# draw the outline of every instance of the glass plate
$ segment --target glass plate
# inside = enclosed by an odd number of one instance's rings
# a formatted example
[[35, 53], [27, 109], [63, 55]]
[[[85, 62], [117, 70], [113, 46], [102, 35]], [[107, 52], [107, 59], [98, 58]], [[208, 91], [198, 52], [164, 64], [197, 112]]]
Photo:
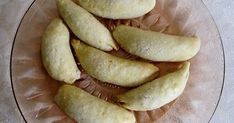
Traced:
[[[112, 20], [97, 18], [102, 22], [111, 30], [118, 24], [124, 24], [138, 27], [147, 30], [152, 30], [172, 34], [191, 36], [198, 36], [202, 42], [201, 49], [198, 55], [191, 60], [191, 72], [189, 80], [184, 93], [176, 100], [156, 110], [143, 112], [134, 112], [138, 123], [153, 123], [157, 122], [162, 123], [203, 122], [208, 122], [211, 118], [218, 104], [222, 90], [224, 77], [224, 57], [221, 38], [214, 22], [203, 2], [199, 0], [158, 0], [157, 5], [151, 12], [141, 17], [129, 20]], [[49, 77], [41, 62], [40, 51], [41, 36], [46, 27], [53, 18], [58, 17], [57, 9], [54, 0], [35, 0], [30, 7], [23, 18], [18, 29], [16, 37], [14, 41], [13, 49], [11, 59], [11, 76], [15, 97], [21, 113], [25, 121], [31, 123], [48, 123], [53, 122], [60, 123], [64, 122], [68, 123], [74, 121], [65, 115], [57, 106], [54, 102], [53, 99], [56, 92], [61, 83], [56, 81]], [[124, 88], [100, 82], [90, 77], [83, 72], [82, 77], [84, 78], [76, 82], [75, 85], [98, 97], [108, 101], [113, 101], [116, 94], [122, 93], [130, 89], [128, 88]], [[172, 71], [180, 64], [178, 63], [154, 63], [160, 67], [160, 76]], [[117, 52], [110, 52], [110, 53], [131, 59], [141, 60], [138, 58], [130, 55], [121, 50]]]

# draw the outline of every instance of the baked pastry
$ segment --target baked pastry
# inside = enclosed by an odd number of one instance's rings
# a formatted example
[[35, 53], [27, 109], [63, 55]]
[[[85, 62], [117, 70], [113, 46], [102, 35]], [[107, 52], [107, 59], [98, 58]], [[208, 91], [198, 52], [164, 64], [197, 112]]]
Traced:
[[137, 88], [131, 90], [123, 94], [119, 95], [118, 96], [118, 100], [119, 99], [123, 107], [124, 107], [131, 110], [139, 111], [143, 111], [156, 109], [176, 99], [177, 97], [181, 95], [186, 85], [189, 75], [189, 70], [190, 64], [189, 62], [185, 62], [179, 70], [175, 72], [171, 73], [170, 73], [151, 82], [145, 84]]
[[77, 57], [81, 65], [88, 74], [95, 78], [104, 82], [106, 82], [122, 86], [128, 87], [132, 87], [140, 85], [146, 82], [151, 80], [158, 75], [158, 68], [152, 64], [144, 62], [129, 60], [114, 56], [97, 49], [96, 49], [76, 40], [72, 40], [72, 45], [75, 51]]
[[120, 26], [119, 26], [114, 30], [113, 35], [116, 40], [123, 49], [130, 53], [145, 59], [155, 61], [161, 61], [172, 62], [185, 61], [190, 59], [196, 55], [200, 49], [201, 42], [198, 38], [192, 37], [177, 36], [160, 33], [159, 32], [147, 31], [137, 28], [128, 26], [124, 26], [122, 25]]
[[117, 49], [117, 47], [111, 35], [111, 34], [107, 28], [97, 20], [94, 16], [84, 9], [77, 5], [73, 2], [70, 0], [57, 0], [57, 4], [58, 8], [60, 14], [63, 18], [74, 34], [80, 39], [90, 45], [97, 48], [105, 51], [109, 51], [113, 49]]
[[69, 85], [63, 85], [59, 90], [56, 96], [55, 97], [55, 101], [58, 105], [65, 113], [76, 121], [80, 123], [135, 123], [135, 118], [133, 114], [125, 109], [111, 103], [105, 101], [93, 96], [86, 92], [76, 87]]
[[77, 66], [70, 48], [69, 37], [69, 32], [67, 28], [63, 23], [61, 19], [55, 18], [49, 25], [43, 35], [41, 45], [41, 55], [43, 63], [46, 69], [50, 76], [56, 80], [65, 82], [71, 84], [76, 80], [80, 78], [80, 72]]
[[98, 16], [105, 17], [103, 18], [118, 19], [126, 19], [139, 17], [147, 13], [153, 9], [156, 3], [156, 0], [73, 0], [75, 1], [84, 8], [90, 12]]

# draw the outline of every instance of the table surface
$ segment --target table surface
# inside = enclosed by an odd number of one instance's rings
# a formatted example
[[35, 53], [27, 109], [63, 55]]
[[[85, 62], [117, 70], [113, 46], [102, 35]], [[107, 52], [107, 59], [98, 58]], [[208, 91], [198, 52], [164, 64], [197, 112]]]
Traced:
[[[12, 88], [10, 82], [10, 75], [9, 68], [10, 54], [15, 34], [18, 26], [23, 15], [33, 0], [0, 0], [0, 98], [0, 123], [19, 123], [24, 122], [19, 112], [13, 96]], [[234, 117], [230, 115], [234, 114], [234, 94], [232, 94], [234, 91], [234, 77], [232, 76], [234, 72], [234, 64], [232, 63], [234, 60], [234, 43], [231, 41], [234, 41], [234, 9], [233, 11], [234, 5], [234, 0], [203, 0], [207, 7], [210, 11], [217, 25], [221, 35], [224, 46], [225, 54], [225, 83], [221, 99], [218, 106], [216, 111], [210, 123], [230, 123], [234, 122]], [[13, 7], [16, 11], [11, 11]]]

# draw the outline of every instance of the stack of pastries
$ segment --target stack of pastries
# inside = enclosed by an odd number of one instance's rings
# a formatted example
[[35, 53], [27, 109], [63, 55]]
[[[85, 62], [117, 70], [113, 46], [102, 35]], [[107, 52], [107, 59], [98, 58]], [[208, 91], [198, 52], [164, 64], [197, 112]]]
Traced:
[[[148, 31], [133, 27], [122, 25], [116, 27], [112, 34], [94, 15], [104, 18], [113, 19], [129, 19], [138, 17], [144, 15], [153, 9], [157, 0], [130, 0], [132, 1], [123, 0], [56, 0], [59, 13], [63, 20], [59, 18], [55, 18], [48, 26], [43, 35], [41, 46], [42, 61], [49, 75], [54, 79], [65, 83], [59, 90], [55, 97], [55, 101], [60, 108], [69, 116], [79, 123], [136, 123], [134, 115], [128, 110], [135, 111], [144, 111], [156, 109], [176, 99], [183, 91], [189, 77], [189, 71], [190, 63], [186, 61], [193, 57], [199, 52], [200, 46], [200, 40], [195, 37], [187, 37], [164, 34], [158, 32]], [[76, 56], [83, 69], [92, 77], [101, 81], [124, 87], [133, 87], [135, 88], [117, 96], [121, 105], [118, 105], [105, 101], [94, 96], [73, 85], [75, 81], [80, 79], [80, 71], [75, 60], [70, 46], [73, 47]], [[183, 62], [178, 70], [161, 77], [156, 78], [159, 74], [159, 68], [151, 63], [140, 61], [125, 59], [109, 54], [108, 51], [120, 49], [120, 47], [131, 54], [139, 57], [148, 61], [157, 62]], [[73, 32], [78, 39], [70, 39], [69, 29]]]

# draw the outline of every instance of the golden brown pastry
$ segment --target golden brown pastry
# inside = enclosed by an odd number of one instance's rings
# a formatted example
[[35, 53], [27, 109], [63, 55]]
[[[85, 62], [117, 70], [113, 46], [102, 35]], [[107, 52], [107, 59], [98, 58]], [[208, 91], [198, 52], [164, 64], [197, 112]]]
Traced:
[[77, 5], [73, 2], [70, 0], [57, 0], [57, 4], [60, 14], [63, 18], [74, 34], [80, 39], [90, 45], [97, 48], [105, 51], [109, 51], [113, 49], [117, 49], [117, 47], [112, 38], [111, 34], [108, 29], [97, 20], [94, 16], [84, 9]]
[[80, 123], [135, 123], [135, 118], [133, 114], [125, 109], [111, 103], [105, 101], [93, 96], [86, 92], [76, 87], [69, 85], [63, 85], [59, 90], [55, 98], [55, 100], [58, 105], [65, 113], [76, 121]]
[[139, 17], [147, 13], [153, 9], [156, 3], [156, 0], [73, 0], [75, 1], [80, 5], [86, 9], [90, 12], [98, 16], [105, 17], [103, 18], [120, 19], [126, 19]]
[[76, 40], [72, 40], [72, 45], [81, 64], [81, 65], [88, 74], [97, 79], [106, 82], [122, 86], [128, 87], [132, 87], [140, 85], [146, 82], [151, 80], [158, 75], [158, 68], [152, 64], [148, 63], [130, 60], [125, 59], [114, 56], [94, 48], [87, 45]]
[[122, 106], [128, 109], [138, 111], [142, 111], [151, 110], [159, 108], [172, 101], [182, 94], [183, 91], [186, 85], [189, 75], [189, 70], [190, 64], [189, 62], [185, 62], [181, 68], [177, 71], [164, 76], [157, 79], [151, 82], [145, 84], [141, 86], [118, 96], [119, 99], [122, 104]]
[[67, 83], [72, 83], [76, 80], [80, 78], [80, 72], [77, 66], [71, 51], [69, 41], [69, 32], [67, 28], [60, 19], [54, 19], [49, 25], [43, 35], [41, 46], [41, 54], [43, 63], [46, 69], [50, 76], [56, 80], [61, 81], [63, 81]]
[[157, 32], [150, 31], [146, 31], [136, 28], [128, 26], [118, 26], [114, 31], [113, 33], [114, 37], [121, 47], [130, 53], [143, 58], [146, 59], [154, 61], [163, 61], [170, 62], [185, 61], [195, 56], [198, 52], [199, 51], [201, 42], [198, 38], [188, 37], [169, 35]]

